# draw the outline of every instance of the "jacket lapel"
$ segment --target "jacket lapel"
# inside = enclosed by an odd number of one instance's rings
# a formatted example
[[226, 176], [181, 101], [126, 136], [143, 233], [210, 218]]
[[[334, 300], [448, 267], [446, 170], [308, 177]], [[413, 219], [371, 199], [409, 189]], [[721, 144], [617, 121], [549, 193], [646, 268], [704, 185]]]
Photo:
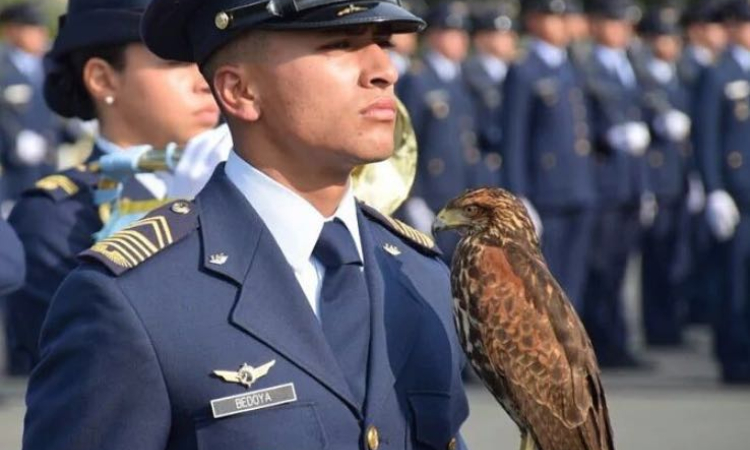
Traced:
[[361, 416], [318, 322], [293, 272], [275, 241], [263, 222], [244, 197], [225, 175], [222, 163], [217, 169], [208, 185], [198, 196], [204, 251], [204, 268], [237, 284], [239, 289], [238, 298], [230, 317], [232, 324], [269, 346], [323, 384], [350, 406], [355, 415]]

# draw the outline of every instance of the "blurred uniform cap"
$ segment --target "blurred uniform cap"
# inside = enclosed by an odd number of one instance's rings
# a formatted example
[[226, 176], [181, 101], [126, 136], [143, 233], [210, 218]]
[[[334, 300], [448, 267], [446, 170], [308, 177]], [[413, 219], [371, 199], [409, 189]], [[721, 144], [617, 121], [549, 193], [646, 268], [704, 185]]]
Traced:
[[682, 24], [684, 28], [694, 24], [707, 23], [720, 23], [724, 21], [725, 10], [726, 6], [723, 1], [719, 1], [705, 0], [686, 8], [682, 16]]
[[743, 22], [750, 22], [750, 0], [733, 0], [726, 3], [723, 15], [724, 20]]
[[202, 63], [218, 49], [247, 31], [255, 29], [276, 30], [311, 30], [349, 28], [363, 25], [378, 24], [387, 27], [392, 33], [415, 32], [424, 27], [424, 21], [401, 6], [400, 0], [356, 0], [352, 1], [330, 0], [153, 0], [145, 13], [141, 26], [141, 30], [144, 41], [150, 50], [164, 59]]
[[454, 29], [470, 31], [472, 26], [469, 8], [467, 3], [460, 1], [452, 1], [437, 4], [430, 9], [426, 17], [427, 25], [432, 29]]
[[642, 11], [638, 5], [632, 0], [594, 0], [591, 5], [591, 14], [594, 16], [612, 20], [627, 21], [634, 23], [639, 22], [642, 17]]
[[522, 3], [523, 14], [533, 13], [556, 14], [566, 14], [572, 12], [574, 7], [570, 0], [523, 0]]
[[141, 41], [140, 32], [140, 20], [150, 0], [69, 0], [67, 12], [59, 18], [59, 31], [50, 53], [50, 57], [61, 57], [73, 51], [85, 48], [108, 45], [122, 44]]
[[568, 7], [567, 9], [568, 13], [573, 14], [581, 14], [585, 13], [585, 8], [584, 10], [583, 2], [580, 0], [567, 0]]
[[495, 4], [491, 3], [485, 4], [476, 4], [472, 10], [472, 32], [487, 31], [513, 31], [518, 29], [519, 25], [518, 21], [519, 7], [518, 3], [510, 1], [506, 1]]
[[680, 11], [674, 6], [661, 7], [653, 8], [647, 11], [638, 26], [638, 30], [641, 34], [653, 36], [656, 35], [676, 35], [680, 34], [682, 30], [680, 24]]
[[0, 11], [0, 25], [12, 24], [38, 26], [42, 26], [46, 24], [42, 13], [36, 6], [29, 3], [17, 3], [6, 7]]

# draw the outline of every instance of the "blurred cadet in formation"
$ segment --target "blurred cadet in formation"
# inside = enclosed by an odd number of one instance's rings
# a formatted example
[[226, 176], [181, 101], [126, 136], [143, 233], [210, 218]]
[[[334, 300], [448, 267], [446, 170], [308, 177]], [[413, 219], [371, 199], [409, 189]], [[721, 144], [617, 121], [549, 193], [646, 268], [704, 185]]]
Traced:
[[[34, 188], [26, 191], [11, 213], [9, 220], [17, 231], [26, 251], [27, 275], [23, 288], [6, 298], [5, 314], [8, 369], [14, 375], [28, 374], [39, 359], [38, 347], [41, 326], [54, 293], [70, 271], [77, 266], [76, 255], [94, 244], [94, 236], [108, 221], [110, 212], [106, 205], [99, 206], [97, 197], [102, 194], [99, 174], [91, 171], [91, 163], [106, 155], [137, 151], [145, 145], [161, 148], [172, 142], [182, 145], [217, 124], [219, 112], [206, 83], [195, 65], [164, 60], [154, 55], [141, 43], [139, 23], [148, 0], [110, 0], [106, 6], [95, 0], [70, 0], [67, 14], [61, 18], [61, 28], [47, 59], [47, 70], [44, 92], [47, 102], [54, 111], [65, 117], [85, 120], [98, 119], [99, 129], [91, 155], [86, 164], [40, 179]], [[182, 196], [185, 183], [174, 182], [188, 177], [190, 168], [178, 165], [175, 177], [169, 178], [150, 173], [138, 174], [125, 181], [119, 194], [121, 207], [147, 212], [170, 198]], [[197, 154], [206, 160], [211, 152], [204, 152], [205, 134], [189, 145], [183, 158], [195, 166]]]
[[728, 382], [750, 383], [750, 286], [747, 281], [750, 270], [750, 164], [750, 69], [750, 4], [743, 0], [729, 2], [725, 15], [725, 21], [729, 31], [730, 45], [714, 66], [706, 69], [699, 83], [697, 93], [695, 139], [701, 171], [707, 194], [706, 215], [709, 226], [717, 240], [721, 242], [721, 272], [724, 277], [721, 284], [727, 288], [722, 294], [716, 319], [716, 347], [724, 380]]
[[628, 257], [637, 247], [641, 224], [653, 221], [654, 205], [653, 195], [647, 191], [646, 172], [643, 158], [650, 141], [650, 134], [641, 109], [640, 86], [627, 52], [632, 38], [633, 24], [637, 19], [638, 10], [630, 0], [603, 0], [593, 5], [591, 20], [595, 45], [584, 69], [591, 108], [592, 132], [595, 143], [595, 166], [598, 200], [584, 301], [584, 320], [602, 366], [636, 366], [640, 363], [628, 348], [627, 332], [623, 312], [623, 285]]
[[645, 338], [648, 345], [671, 346], [682, 344], [683, 302], [680, 296], [687, 271], [689, 238], [689, 221], [687, 215], [688, 172], [691, 165], [689, 136], [691, 124], [688, 92], [676, 71], [681, 52], [680, 13], [674, 6], [651, 8], [639, 23], [639, 31], [648, 51], [637, 70], [643, 100], [644, 118], [649, 125], [652, 138], [645, 156], [650, 191], [654, 196], [658, 206], [655, 218], [645, 229], [641, 240], [642, 256], [641, 272], [642, 282], [642, 309]]
[[475, 52], [462, 66], [471, 94], [475, 109], [477, 144], [482, 158], [470, 186], [499, 186], [501, 182], [501, 169], [502, 165], [501, 148], [502, 136], [503, 86], [510, 65], [516, 57], [519, 25], [517, 20], [518, 6], [514, 3], [499, 3], [501, 4], [478, 5], [472, 16], [472, 40]]
[[580, 263], [580, 258], [589, 252], [596, 196], [589, 122], [583, 80], [568, 55], [567, 47], [569, 42], [565, 19], [568, 3], [558, 0], [532, 0], [523, 3], [525, 24], [530, 36], [527, 55], [511, 67], [505, 86], [503, 154], [505, 158], [504, 173], [505, 186], [522, 198], [542, 238], [542, 249], [550, 269], [559, 281], [573, 303], [580, 311], [587, 266]]
[[13, 291], [22, 285], [25, 274], [25, 269], [23, 248], [15, 232], [6, 221], [0, 218], [0, 295], [5, 295]]
[[[424, 35], [426, 50], [423, 60], [414, 64], [411, 71], [401, 79], [397, 92], [410, 114], [420, 149], [418, 168], [411, 199], [404, 206], [404, 216], [418, 229], [429, 232], [436, 212], [457, 193], [471, 185], [482, 156], [476, 146], [474, 107], [461, 65], [467, 54], [469, 47], [470, 14], [467, 4], [462, 2], [452, 2], [436, 5], [427, 14], [428, 27]], [[441, 236], [438, 240], [448, 261], [457, 242], [456, 236]]]
[[37, 179], [54, 171], [57, 157], [55, 150], [60, 141], [73, 139], [77, 136], [69, 136], [63, 122], [51, 112], [45, 103], [42, 93], [42, 85], [44, 80], [43, 57], [48, 48], [48, 33], [42, 13], [32, 3], [17, 3], [0, 10], [0, 32], [3, 42], [0, 52], [0, 215], [6, 215], [14, 201], [18, 199], [23, 191], [32, 186]]

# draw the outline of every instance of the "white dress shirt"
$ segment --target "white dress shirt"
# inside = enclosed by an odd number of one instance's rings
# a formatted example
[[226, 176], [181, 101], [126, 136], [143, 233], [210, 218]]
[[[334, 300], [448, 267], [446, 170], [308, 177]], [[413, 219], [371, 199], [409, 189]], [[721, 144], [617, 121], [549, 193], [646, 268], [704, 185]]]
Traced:
[[492, 80], [494, 82], [499, 84], [505, 79], [508, 71], [508, 65], [501, 59], [491, 55], [479, 52], [477, 55], [480, 63], [485, 71]]
[[434, 51], [429, 51], [425, 57], [426, 62], [432, 67], [443, 82], [449, 83], [456, 79], [460, 75], [461, 71], [460, 64], [457, 63]]
[[740, 46], [734, 45], [731, 50], [731, 53], [733, 57], [745, 72], [750, 72], [750, 50]]
[[345, 224], [352, 236], [361, 259], [363, 259], [360, 235], [358, 223], [356, 201], [350, 185], [338, 209], [332, 217], [326, 218], [306, 200], [296, 193], [266, 175], [239, 157], [235, 152], [231, 152], [225, 166], [225, 172], [228, 178], [242, 193], [262, 219], [291, 267], [314, 313], [319, 317], [319, 302], [325, 268], [311, 255], [325, 223], [337, 217]]
[[624, 49], [611, 48], [602, 45], [598, 45], [595, 50], [595, 55], [599, 60], [608, 70], [617, 75], [621, 82], [626, 86], [631, 87], [635, 85], [636, 80], [635, 73]]
[[531, 47], [536, 54], [541, 58], [548, 67], [553, 68], [557, 68], [567, 61], [568, 57], [567, 50], [564, 48], [560, 48], [540, 39], [534, 39]]
[[[135, 175], [136, 180], [142, 185], [157, 199], [165, 199], [167, 194], [168, 184], [171, 178], [171, 174], [165, 173], [141, 173]], [[100, 135], [95, 138], [95, 144], [104, 154], [109, 154], [128, 150], [117, 145]]]

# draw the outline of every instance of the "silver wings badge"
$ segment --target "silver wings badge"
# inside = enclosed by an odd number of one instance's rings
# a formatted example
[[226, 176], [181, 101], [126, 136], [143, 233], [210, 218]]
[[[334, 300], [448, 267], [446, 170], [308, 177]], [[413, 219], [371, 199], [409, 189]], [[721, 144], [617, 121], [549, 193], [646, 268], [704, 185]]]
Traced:
[[275, 359], [256, 368], [244, 363], [237, 372], [216, 370], [212, 374], [226, 382], [244, 385], [248, 389], [259, 379], [267, 375], [270, 369], [275, 363]]

